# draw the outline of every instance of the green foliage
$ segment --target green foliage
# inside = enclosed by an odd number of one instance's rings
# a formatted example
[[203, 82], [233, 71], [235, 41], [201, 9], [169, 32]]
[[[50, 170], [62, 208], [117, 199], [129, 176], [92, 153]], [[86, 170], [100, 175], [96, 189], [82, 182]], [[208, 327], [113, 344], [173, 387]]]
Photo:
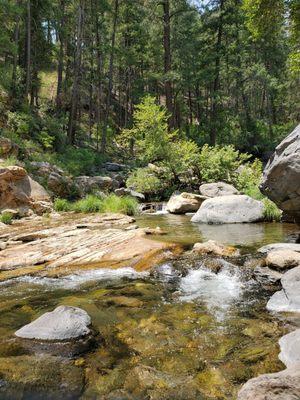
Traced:
[[146, 195], [157, 193], [161, 191], [163, 187], [163, 183], [152, 170], [146, 167], [147, 168], [140, 168], [132, 172], [128, 178], [126, 182], [126, 186], [133, 189]]
[[[15, 156], [10, 156], [8, 157], [1, 162], [1, 166], [5, 167], [17, 165], [19, 164], [19, 162]], [[1, 157], [1, 153], [0, 155]]]
[[8, 212], [5, 212], [0, 215], [0, 222], [4, 223], [4, 224], [8, 225], [12, 224], [13, 216], [12, 214]]
[[71, 203], [66, 199], [56, 198], [53, 205], [55, 211], [60, 212], [67, 212], [72, 210]]
[[261, 194], [259, 190], [259, 185], [261, 180], [263, 168], [261, 160], [256, 159], [251, 164], [250, 162], [245, 164], [240, 167], [238, 173], [235, 178], [234, 183], [237, 189], [245, 194], [249, 195], [250, 197], [257, 198], [261, 198]]
[[96, 212], [104, 213], [108, 212], [117, 213], [121, 213], [129, 215], [133, 215], [137, 213], [138, 208], [138, 204], [137, 200], [129, 196], [119, 197], [114, 194], [108, 196], [103, 198], [93, 195], [89, 195], [85, 198], [77, 201], [73, 203], [67, 200], [63, 199], [56, 199], [54, 203], [54, 209], [59, 212], [68, 212], [73, 211], [77, 213], [98, 213]]
[[67, 146], [64, 151], [64, 153], [58, 153], [57, 157], [59, 164], [65, 169], [72, 175], [77, 176], [81, 175], [92, 174], [94, 169], [100, 168], [104, 160], [104, 157], [89, 149], [83, 148], [75, 148], [71, 146]]
[[102, 212], [106, 212], [121, 213], [128, 215], [133, 215], [137, 213], [138, 209], [138, 203], [136, 199], [132, 197], [128, 196], [120, 197], [113, 194], [111, 194], [103, 199], [102, 204]]
[[132, 129], [127, 129], [123, 131], [120, 139], [129, 148], [131, 147], [135, 155], [141, 164], [163, 160], [168, 152], [168, 147], [171, 137], [171, 136], [168, 132], [167, 115], [165, 109], [156, 104], [155, 98], [147, 95], [138, 106], [137, 104], [133, 117], [134, 121], [134, 125]]
[[266, 198], [263, 199], [263, 200], [265, 208], [264, 211], [264, 215], [265, 221], [274, 222], [280, 222], [282, 217], [282, 212], [277, 206], [277, 205], [270, 200]]
[[72, 210], [78, 213], [91, 213], [102, 212], [103, 208], [102, 203], [102, 199], [94, 195], [89, 195], [85, 198], [77, 201], [71, 206]]
[[237, 175], [238, 168], [250, 158], [249, 154], [244, 154], [234, 149], [234, 147], [230, 145], [224, 147], [220, 146], [211, 147], [205, 144], [202, 148], [198, 158], [198, 162], [197, 165], [201, 175], [202, 181], [207, 182], [215, 182], [221, 180], [221, 181], [232, 182], [234, 181]]

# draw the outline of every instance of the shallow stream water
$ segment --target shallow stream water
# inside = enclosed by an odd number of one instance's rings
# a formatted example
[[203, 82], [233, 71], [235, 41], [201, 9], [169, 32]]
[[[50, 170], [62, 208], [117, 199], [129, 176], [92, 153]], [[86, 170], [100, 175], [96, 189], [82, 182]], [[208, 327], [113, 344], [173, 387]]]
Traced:
[[[130, 268], [115, 270], [106, 269], [81, 272], [60, 278], [44, 278], [24, 277], [2, 283], [0, 289], [0, 399], [71, 399], [144, 400], [235, 399], [238, 390], [245, 381], [262, 373], [278, 371], [284, 367], [278, 360], [278, 339], [286, 332], [286, 319], [266, 312], [265, 305], [270, 294], [253, 277], [252, 269], [239, 262], [217, 259], [218, 269], [211, 268], [212, 260], [185, 254], [178, 258], [158, 266], [151, 272], [138, 273]], [[68, 361], [56, 357], [54, 364], [43, 363], [43, 369], [36, 362], [42, 355], [32, 356], [29, 350], [18, 344], [13, 337], [14, 332], [43, 313], [61, 304], [81, 307], [88, 312], [99, 335], [95, 346], [89, 353]], [[147, 215], [138, 218], [137, 224], [142, 227], [160, 227], [168, 233], [155, 238], [183, 244], [187, 250], [196, 242], [212, 239], [228, 244], [238, 246], [248, 259], [258, 247], [270, 243], [297, 240], [297, 226], [287, 224], [255, 224], [212, 226], [191, 224], [188, 217], [165, 215]], [[7, 384], [8, 375], [15, 383], [13, 388]], [[24, 374], [29, 368], [31, 376], [27, 379]], [[63, 394], [66, 387], [70, 397]]]

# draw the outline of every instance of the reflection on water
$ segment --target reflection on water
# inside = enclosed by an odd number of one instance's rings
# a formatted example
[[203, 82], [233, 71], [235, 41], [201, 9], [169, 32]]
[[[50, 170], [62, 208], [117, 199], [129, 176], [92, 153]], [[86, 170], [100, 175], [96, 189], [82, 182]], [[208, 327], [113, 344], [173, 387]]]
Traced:
[[234, 224], [213, 225], [190, 223], [191, 217], [168, 214], [165, 215], [143, 215], [138, 218], [137, 222], [142, 227], [149, 227], [153, 228], [159, 226], [168, 233], [167, 235], [159, 239], [183, 244], [188, 246], [198, 242], [210, 240], [215, 240], [225, 244], [240, 246], [244, 246], [255, 249], [263, 245], [278, 242], [295, 241], [299, 232], [299, 227], [294, 224], [270, 223]]
[[[81, 394], [73, 399], [90, 400], [100, 399], [107, 400], [126, 399], [137, 400], [199, 400], [234, 399], [240, 386], [247, 380], [262, 373], [279, 371], [283, 365], [277, 360], [278, 350], [277, 341], [284, 331], [283, 324], [265, 310], [265, 305], [269, 295], [253, 281], [245, 269], [222, 260], [221, 269], [214, 273], [207, 262], [200, 257], [191, 259], [185, 257], [160, 265], [151, 273], [138, 273], [130, 268], [115, 270], [108, 269], [80, 272], [61, 278], [47, 278], [23, 277], [2, 285], [0, 289], [0, 398], [61, 399], [59, 391], [54, 394], [55, 387], [65, 387], [82, 378]], [[45, 363], [42, 373], [35, 365], [36, 356], [28, 355], [20, 345], [16, 345], [13, 339], [13, 332], [42, 314], [62, 304], [81, 307], [90, 314], [95, 328], [100, 334], [96, 346], [92, 351], [77, 359], [69, 361], [58, 359], [54, 362], [66, 372], [61, 383], [53, 384], [54, 372]], [[287, 225], [271, 224], [208, 227], [191, 224], [188, 217], [168, 216], [144, 216], [138, 219], [138, 225], [154, 227], [158, 225], [169, 232], [164, 240], [175, 240], [189, 246], [199, 240], [216, 239], [225, 243], [256, 246], [276, 241], [285, 241], [295, 228]], [[22, 393], [24, 386], [17, 386], [23, 381], [31, 395]], [[27, 365], [31, 372], [30, 378], [23, 377]], [[14, 389], [13, 396], [6, 396], [10, 387]], [[77, 368], [74, 372], [70, 365]]]

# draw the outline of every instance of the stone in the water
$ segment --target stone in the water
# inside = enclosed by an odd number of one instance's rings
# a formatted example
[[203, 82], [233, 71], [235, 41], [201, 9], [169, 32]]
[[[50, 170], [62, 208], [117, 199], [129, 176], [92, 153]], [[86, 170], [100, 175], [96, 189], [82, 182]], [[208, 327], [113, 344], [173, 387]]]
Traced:
[[258, 249], [258, 252], [263, 253], [268, 253], [272, 251], [287, 250], [293, 251], [300, 252], [300, 244], [294, 243], [273, 243], [275, 244], [270, 244], [262, 247]]
[[145, 197], [144, 194], [140, 193], [128, 188], [117, 188], [119, 189], [115, 189], [115, 191], [114, 191], [116, 195], [121, 197], [124, 196], [129, 196], [134, 197], [136, 200], [141, 201], [145, 201]]
[[212, 240], [210, 240], [204, 243], [196, 243], [193, 248], [193, 252], [200, 254], [211, 254], [220, 256], [229, 257], [239, 256], [239, 252], [236, 248], [229, 246], [225, 246], [222, 244]]
[[184, 214], [188, 212], [196, 212], [207, 197], [195, 194], [183, 192], [184, 193], [178, 194], [173, 194], [169, 200], [166, 207], [167, 211], [174, 214]]
[[300, 267], [296, 267], [289, 271], [284, 274], [281, 280], [282, 286], [282, 290], [275, 293], [270, 299], [267, 304], [267, 308], [269, 311], [286, 312], [300, 312]]
[[204, 201], [198, 211], [191, 220], [192, 222], [212, 224], [237, 223], [257, 222], [263, 220], [264, 216], [264, 204], [260, 201], [255, 200], [245, 195], [229, 195], [231, 196], [216, 197]]
[[298, 329], [282, 337], [279, 341], [281, 351], [279, 355], [279, 359], [289, 368], [298, 365], [298, 366], [300, 370], [300, 329]]
[[291, 269], [300, 265], [300, 253], [290, 250], [275, 250], [268, 253], [265, 261], [267, 266], [274, 269], [279, 270]]
[[261, 184], [260, 188], [262, 192], [278, 205], [278, 207], [293, 219], [300, 220], [300, 123], [292, 133], [288, 136], [279, 144], [264, 171], [262, 184]]
[[63, 306], [59, 306], [54, 311], [46, 313], [31, 323], [23, 327], [14, 333], [18, 337], [27, 339], [46, 340], [59, 341], [76, 339], [87, 335], [91, 333], [89, 326], [91, 325], [91, 319], [85, 311], [77, 307]]
[[238, 195], [239, 193], [237, 189], [233, 186], [224, 182], [215, 182], [217, 183], [212, 183], [202, 184], [199, 189], [201, 195], [209, 197], [227, 196], [230, 195]]
[[243, 386], [238, 395], [238, 400], [300, 400], [300, 368], [299, 367], [290, 368], [280, 372], [271, 374], [266, 374], [250, 380]]

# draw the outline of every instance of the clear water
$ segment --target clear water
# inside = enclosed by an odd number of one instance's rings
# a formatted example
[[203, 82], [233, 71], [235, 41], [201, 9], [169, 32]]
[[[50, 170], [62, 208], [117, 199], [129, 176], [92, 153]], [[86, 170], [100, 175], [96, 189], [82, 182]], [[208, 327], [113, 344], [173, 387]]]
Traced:
[[[104, 269], [74, 273], [61, 278], [44, 278], [24, 277], [2, 283], [0, 287], [0, 399], [54, 399], [67, 398], [120, 400], [133, 399], [186, 399], [234, 399], [240, 386], [250, 378], [262, 373], [277, 371], [284, 367], [278, 360], [278, 339], [286, 330], [286, 321], [266, 311], [265, 306], [270, 293], [266, 292], [253, 278], [251, 269], [221, 260], [221, 269], [217, 272], [211, 269], [209, 260], [184, 255], [177, 259], [158, 266], [152, 272], [138, 273], [130, 268], [116, 270]], [[70, 360], [56, 357], [55, 361], [56, 369], [64, 371], [57, 376], [46, 362], [42, 370], [36, 366], [40, 357], [18, 343], [13, 336], [14, 331], [44, 313], [62, 304], [81, 307], [90, 314], [95, 329], [99, 332], [95, 346], [90, 352]], [[281, 224], [268, 224], [225, 226], [202, 226], [191, 224], [188, 217], [153, 215], [140, 217], [137, 222], [140, 226], [159, 227], [167, 231], [167, 236], [156, 236], [155, 240], [175, 241], [189, 247], [195, 242], [213, 239], [226, 243], [240, 246], [244, 253], [250, 253], [266, 243], [296, 240], [297, 226]], [[77, 391], [72, 389], [75, 381], [80, 387]], [[67, 388], [70, 397], [66, 397], [63, 388]], [[66, 365], [72, 365], [74, 369], [67, 369]]]

